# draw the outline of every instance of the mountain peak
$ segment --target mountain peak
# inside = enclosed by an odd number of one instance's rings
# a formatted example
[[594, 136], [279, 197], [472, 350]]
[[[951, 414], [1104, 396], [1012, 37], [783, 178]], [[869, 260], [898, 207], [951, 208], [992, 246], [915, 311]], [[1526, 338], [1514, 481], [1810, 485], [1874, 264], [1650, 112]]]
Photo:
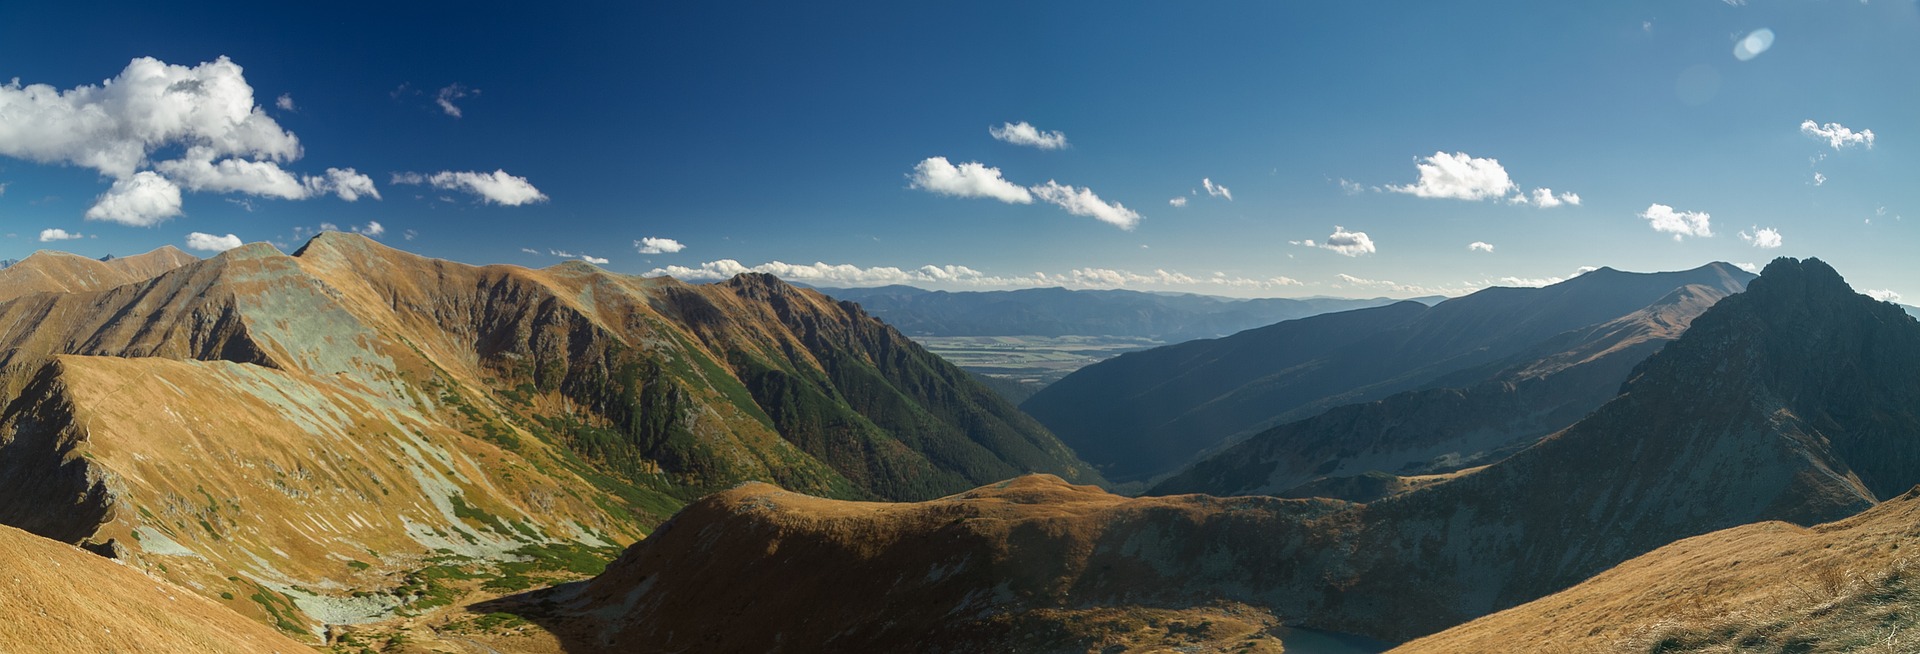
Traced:
[[316, 252], [331, 251], [346, 252], [363, 251], [371, 249], [384, 250], [390, 248], [362, 234], [334, 231], [323, 231], [310, 238], [304, 245], [292, 254], [296, 257], [301, 257], [311, 250]]

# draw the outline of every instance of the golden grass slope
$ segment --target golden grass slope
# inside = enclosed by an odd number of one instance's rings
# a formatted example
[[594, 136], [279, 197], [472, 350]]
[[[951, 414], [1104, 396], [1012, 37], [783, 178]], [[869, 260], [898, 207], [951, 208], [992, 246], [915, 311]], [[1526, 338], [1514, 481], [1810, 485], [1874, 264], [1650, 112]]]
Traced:
[[0, 270], [0, 302], [35, 293], [46, 292], [73, 292], [102, 290], [149, 279], [200, 259], [172, 246], [164, 246], [147, 253], [105, 261], [58, 251], [40, 250], [12, 266]]
[[1569, 589], [1403, 645], [1395, 653], [1424, 654], [1511, 651], [1552, 652], [1911, 652], [1920, 650], [1920, 530], [1920, 491], [1911, 491], [1856, 516], [1807, 529], [1778, 521], [1752, 524], [1682, 540], [1626, 562]]
[[94, 654], [102, 652], [289, 654], [312, 652], [309, 648], [193, 592], [82, 550], [0, 525], [0, 603], [0, 652]]

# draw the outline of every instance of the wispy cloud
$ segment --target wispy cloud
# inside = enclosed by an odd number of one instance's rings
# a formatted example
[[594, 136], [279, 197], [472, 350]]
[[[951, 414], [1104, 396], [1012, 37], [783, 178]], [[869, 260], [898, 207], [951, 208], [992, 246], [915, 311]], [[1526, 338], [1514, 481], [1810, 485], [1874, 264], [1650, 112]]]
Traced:
[[1641, 218], [1645, 219], [1656, 232], [1671, 233], [1677, 242], [1688, 236], [1705, 237], [1713, 236], [1710, 226], [1710, 214], [1703, 212], [1677, 211], [1669, 206], [1655, 203], [1650, 205], [1648, 209], [1637, 215]]
[[1060, 131], [1042, 131], [1025, 121], [1015, 123], [1005, 123], [1001, 126], [989, 128], [990, 135], [997, 140], [1017, 145], [1028, 146], [1046, 150], [1057, 150], [1068, 146], [1066, 135]]
[[1168, 200], [1169, 205], [1178, 208], [1185, 207], [1188, 203], [1188, 198], [1185, 196], [1177, 196]]
[[783, 279], [823, 286], [859, 287], [898, 284], [919, 284], [937, 286], [983, 288], [1062, 287], [1070, 288], [1101, 289], [1144, 287], [1176, 288], [1209, 287], [1269, 290], [1304, 284], [1298, 280], [1284, 276], [1252, 277], [1230, 275], [1222, 271], [1202, 276], [1161, 269], [1143, 273], [1111, 268], [1085, 267], [1058, 273], [1035, 272], [1028, 275], [1006, 276], [992, 275], [964, 265], [928, 265], [912, 268], [885, 266], [864, 267], [850, 264], [792, 264], [774, 261], [749, 267], [734, 259], [724, 259], [693, 266], [666, 266], [647, 271], [646, 276], [669, 275], [685, 281], [709, 281], [727, 279], [746, 272], [771, 274]]
[[1477, 241], [1469, 244], [1467, 247], [1470, 251], [1477, 251], [1490, 253], [1494, 251], [1494, 245], [1484, 242]]
[[518, 206], [548, 201], [548, 197], [529, 182], [527, 178], [512, 175], [500, 169], [490, 173], [471, 171], [444, 171], [428, 175], [412, 172], [394, 173], [391, 180], [392, 184], [416, 185], [427, 184], [439, 189], [463, 191], [475, 195], [485, 202], [505, 206]]
[[464, 117], [462, 108], [453, 103], [457, 100], [462, 100], [468, 97], [479, 95], [479, 90], [470, 89], [459, 83], [454, 83], [439, 90], [436, 95], [435, 102], [446, 115], [456, 118]]
[[1077, 188], [1050, 180], [1044, 184], [1031, 187], [1031, 191], [1042, 200], [1060, 206], [1071, 214], [1092, 217], [1125, 230], [1132, 230], [1141, 219], [1140, 215], [1117, 202], [1111, 203], [1104, 201], [1089, 188]]
[[1222, 197], [1229, 201], [1233, 200], [1231, 191], [1223, 185], [1217, 185], [1208, 178], [1203, 178], [1203, 187], [1210, 196], [1217, 197]]

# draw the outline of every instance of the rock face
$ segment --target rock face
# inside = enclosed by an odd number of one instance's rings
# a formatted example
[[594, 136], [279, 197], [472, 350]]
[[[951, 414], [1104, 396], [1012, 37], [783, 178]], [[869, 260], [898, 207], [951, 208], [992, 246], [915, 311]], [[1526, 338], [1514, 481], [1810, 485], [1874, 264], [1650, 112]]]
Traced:
[[1714, 294], [1737, 293], [1752, 276], [1728, 264], [1713, 264], [1689, 271], [1647, 274], [1626, 273], [1603, 268], [1545, 288], [1491, 288], [1430, 307], [1410, 302], [1384, 307], [1317, 316], [1246, 331], [1223, 339], [1190, 342], [1122, 356], [1084, 368], [1039, 392], [1021, 405], [1115, 481], [1144, 481], [1176, 470], [1200, 453], [1334, 407], [1442, 385], [1467, 386], [1480, 377], [1457, 383], [1448, 377], [1507, 363], [1573, 330], [1589, 330], [1646, 308], [1680, 288], [1695, 284]]
[[[1695, 319], [1684, 335], [1638, 365], [1619, 395], [1584, 420], [1502, 461], [1369, 503], [1191, 495], [1126, 500], [1036, 477], [928, 503], [905, 505], [821, 502], [761, 486], [740, 488], [695, 504], [546, 619], [599, 646], [715, 647], [753, 649], [774, 641], [798, 648], [884, 647], [917, 628], [953, 649], [1002, 646], [1035, 631], [1029, 619], [1070, 631], [1075, 619], [1039, 610], [1139, 607], [1185, 608], [1231, 601], [1296, 624], [1398, 641], [1421, 636], [1567, 588], [1618, 563], [1683, 538], [1766, 519], [1811, 524], [1852, 514], [1920, 481], [1920, 466], [1911, 465], [1920, 432], [1920, 325], [1895, 307], [1857, 294], [1824, 262], [1780, 259], [1744, 292], [1724, 299]], [[776, 619], [808, 606], [804, 624]], [[761, 586], [723, 581], [736, 574], [761, 581]], [[747, 588], [781, 587], [777, 595], [760, 594]]]
[[1508, 360], [1448, 376], [1452, 379], [1486, 378], [1459, 388], [1438, 388], [1400, 393], [1374, 402], [1337, 407], [1317, 416], [1273, 428], [1198, 462], [1147, 491], [1151, 494], [1205, 493], [1214, 495], [1275, 494], [1285, 496], [1324, 496], [1367, 502], [1423, 484], [1423, 478], [1492, 463], [1576, 422], [1613, 398], [1638, 363], [1683, 333], [1692, 320], [1728, 294], [1721, 289], [1688, 284], [1647, 307], [1605, 323], [1566, 332]]
[[102, 557], [8, 527], [0, 528], [0, 590], [0, 651], [90, 654], [100, 652], [152, 652], [262, 654], [303, 654], [313, 650], [189, 590], [151, 577]]
[[119, 543], [131, 564], [213, 594], [268, 597], [240, 608], [310, 639], [321, 624], [364, 621], [424, 599], [421, 583], [394, 581], [443, 562], [514, 560], [524, 547], [609, 547], [631, 542], [693, 498], [749, 480], [762, 480], [837, 498], [925, 499], [1034, 470], [1101, 481], [1046, 430], [956, 369], [851, 306], [761, 275], [705, 286], [616, 275], [576, 262], [538, 271], [509, 266], [469, 266], [406, 254], [357, 235], [327, 233], [289, 257], [264, 244], [248, 245], [135, 282], [99, 289], [22, 294], [0, 305], [0, 522], [69, 542]]

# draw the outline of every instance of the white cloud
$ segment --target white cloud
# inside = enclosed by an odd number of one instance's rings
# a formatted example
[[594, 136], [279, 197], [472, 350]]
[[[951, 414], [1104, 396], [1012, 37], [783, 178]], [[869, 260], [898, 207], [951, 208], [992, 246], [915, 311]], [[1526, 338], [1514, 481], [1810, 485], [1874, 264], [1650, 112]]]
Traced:
[[115, 182], [107, 191], [98, 197], [84, 216], [89, 220], [102, 220], [136, 226], [152, 226], [181, 213], [181, 189], [172, 182], [150, 171], [141, 171]]
[[284, 111], [293, 112], [297, 111], [296, 104], [289, 94], [283, 92], [276, 100], [275, 105], [280, 109]]
[[1387, 186], [1388, 190], [1428, 198], [1444, 198], [1468, 200], [1480, 200], [1503, 197], [1518, 188], [1496, 159], [1471, 157], [1464, 153], [1451, 154], [1437, 152], [1431, 157], [1423, 158], [1418, 165], [1419, 179], [1415, 184], [1400, 186]]
[[1541, 278], [1526, 278], [1507, 276], [1497, 280], [1501, 286], [1538, 288], [1562, 282], [1564, 278], [1553, 276]]
[[1509, 199], [1510, 204], [1530, 204], [1539, 208], [1548, 209], [1566, 205], [1579, 206], [1581, 202], [1580, 195], [1573, 193], [1564, 193], [1556, 194], [1549, 188], [1536, 188], [1530, 196], [1517, 194]]
[[404, 232], [403, 237], [405, 240], [410, 241], [414, 240], [418, 235], [417, 230], [409, 229]]
[[1471, 251], [1478, 251], [1490, 253], [1494, 251], [1494, 245], [1484, 242], [1476, 241], [1468, 245], [1468, 249]]
[[676, 253], [685, 249], [685, 245], [672, 238], [647, 237], [634, 241], [634, 246], [640, 254], [655, 254]]
[[1579, 266], [1573, 274], [1576, 277], [1600, 269], [1595, 266]]
[[1211, 286], [1241, 289], [1270, 289], [1304, 284], [1286, 276], [1256, 278], [1232, 276], [1220, 271], [1204, 278], [1159, 268], [1146, 274], [1107, 268], [1084, 267], [1059, 273], [1036, 272], [1020, 276], [993, 276], [963, 265], [926, 265], [915, 268], [903, 268], [887, 266], [863, 267], [847, 264], [792, 264], [776, 261], [749, 267], [732, 258], [704, 263], [696, 267], [668, 266], [650, 270], [645, 276], [669, 275], [685, 281], [709, 281], [727, 279], [742, 273], [753, 272], [771, 274], [784, 279], [818, 285], [850, 287], [907, 284], [960, 287], [1058, 287], [1103, 289], [1133, 287], [1198, 287]]
[[[546, 254], [556, 257], [572, 259], [576, 258], [585, 262], [600, 265], [604, 265], [610, 261], [608, 259], [580, 253], [575, 253], [561, 250], [549, 249]], [[530, 254], [541, 254], [537, 250], [526, 248], [520, 248], [520, 251]]]
[[155, 163], [154, 168], [185, 189], [196, 192], [237, 193], [293, 200], [307, 198], [308, 191], [301, 181], [282, 169], [274, 161], [255, 161], [236, 158], [227, 158], [214, 162], [215, 153], [203, 146], [189, 149], [182, 159]]
[[1773, 228], [1759, 228], [1755, 225], [1751, 234], [1744, 230], [1738, 233], [1739, 238], [1757, 248], [1770, 249], [1781, 247], [1782, 239], [1780, 232]]
[[1888, 289], [1881, 289], [1877, 290], [1868, 290], [1863, 292], [1876, 300], [1884, 302], [1897, 302], [1902, 298], [1901, 294]]
[[370, 177], [359, 173], [354, 168], [327, 168], [324, 176], [307, 176], [303, 182], [310, 194], [318, 195], [331, 192], [343, 200], [354, 203], [361, 197], [371, 197], [377, 200], [382, 199]]
[[1822, 186], [1828, 178], [1821, 173], [1816, 171], [1813, 175], [1813, 182], [1815, 186]]
[[1210, 196], [1218, 197], [1222, 197], [1231, 202], [1233, 198], [1231, 192], [1228, 188], [1222, 185], [1217, 185], [1211, 182], [1210, 178], [1203, 178], [1203, 187]]
[[463, 110], [452, 102], [480, 93], [476, 90], [471, 90], [460, 84], [456, 83], [440, 89], [436, 95], [435, 102], [445, 114], [455, 118], [462, 118]]
[[1812, 120], [1805, 120], [1800, 125], [1800, 131], [1809, 136], [1826, 141], [1833, 149], [1838, 150], [1857, 145], [1863, 145], [1869, 149], [1874, 145], [1875, 136], [1871, 129], [1864, 129], [1858, 132], [1837, 123], [1819, 124]]
[[97, 86], [83, 85], [63, 92], [45, 84], [21, 85], [17, 79], [0, 88], [0, 113], [8, 117], [0, 123], [0, 155], [44, 163], [67, 164], [91, 168], [116, 179], [126, 179], [145, 166], [154, 150], [176, 145], [198, 146], [217, 157], [238, 156], [286, 162], [301, 157], [300, 141], [257, 107], [240, 67], [224, 57], [191, 68], [144, 57], [132, 60], [117, 76]]
[[[1169, 205], [1178, 208], [1187, 206], [1188, 198], [1184, 196], [1177, 196], [1169, 200]], [[4, 191], [4, 188], [0, 186], [0, 191]]]
[[581, 254], [580, 259], [585, 262], [597, 265], [604, 265], [608, 263], [610, 259], [595, 257], [589, 255]]
[[999, 127], [990, 127], [989, 130], [992, 137], [998, 140], [1017, 145], [1030, 146], [1045, 150], [1054, 150], [1067, 147], [1067, 139], [1062, 131], [1042, 131], [1027, 122], [1023, 121], [1018, 123], [1005, 123]]
[[1649, 221], [1651, 227], [1657, 232], [1672, 233], [1676, 241], [1683, 240], [1685, 236], [1709, 237], [1713, 235], [1710, 228], [1710, 214], [1703, 212], [1676, 211], [1670, 206], [1655, 203], [1637, 216]]
[[1031, 187], [1030, 190], [1042, 200], [1055, 204], [1075, 215], [1092, 217], [1127, 230], [1132, 230], [1138, 223], [1141, 217], [1138, 213], [1128, 209], [1121, 204], [1105, 202], [1088, 188], [1077, 188], [1050, 180], [1044, 184]]
[[1388, 280], [1366, 279], [1342, 273], [1335, 276], [1339, 283], [1333, 285], [1337, 288], [1343, 285], [1365, 288], [1376, 288], [1398, 293], [1422, 295], [1439, 295], [1454, 296], [1463, 295], [1478, 290], [1484, 286], [1465, 282], [1459, 286], [1447, 286], [1433, 287], [1409, 284], [1403, 284]]
[[383, 235], [386, 231], [383, 225], [376, 221], [370, 221], [363, 227], [352, 227], [351, 231], [371, 237], [377, 237]]
[[929, 157], [915, 166], [914, 172], [910, 175], [911, 187], [943, 195], [972, 198], [976, 197], [993, 198], [1007, 203], [1028, 204], [1033, 200], [1027, 189], [1005, 180], [998, 168], [989, 167], [977, 162], [966, 162], [955, 166], [944, 157]]
[[549, 197], [537, 189], [525, 178], [512, 175], [498, 169], [492, 173], [444, 171], [427, 175], [411, 172], [393, 173], [391, 183], [412, 185], [427, 184], [439, 189], [464, 191], [478, 196], [485, 202], [507, 206], [516, 206], [547, 201]]
[[49, 228], [41, 231], [38, 238], [40, 242], [49, 242], [78, 239], [84, 238], [84, 235], [76, 233], [69, 233], [63, 229], [55, 228]]
[[1342, 178], [1337, 180], [1342, 191], [1349, 195], [1357, 195], [1365, 192], [1365, 187], [1359, 183]]
[[1742, 270], [1750, 273], [1757, 274], [1761, 271], [1761, 267], [1755, 263], [1747, 262], [1745, 263], [1734, 263], [1733, 265]]
[[[1375, 244], [1365, 232], [1351, 232], [1337, 225], [1334, 233], [1325, 239], [1318, 247], [1330, 250], [1349, 257], [1354, 257], [1364, 254], [1371, 254], [1376, 251]], [[1313, 245], [1312, 241], [1306, 241], [1307, 246]]]
[[223, 252], [243, 245], [242, 240], [233, 234], [221, 236], [198, 232], [193, 232], [186, 237], [186, 244], [189, 249], [204, 251]]

